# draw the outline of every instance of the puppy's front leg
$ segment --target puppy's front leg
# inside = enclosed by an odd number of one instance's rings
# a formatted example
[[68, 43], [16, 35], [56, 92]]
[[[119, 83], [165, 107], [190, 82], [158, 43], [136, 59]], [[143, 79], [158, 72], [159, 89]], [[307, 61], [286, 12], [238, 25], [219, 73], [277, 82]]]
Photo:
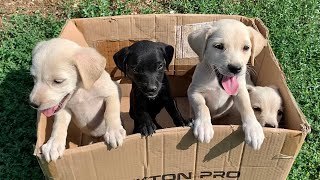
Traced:
[[188, 88], [188, 98], [191, 105], [192, 106], [195, 117], [193, 129], [194, 136], [201, 142], [204, 142], [209, 143], [212, 138], [213, 138], [214, 132], [212, 127], [211, 120], [210, 112], [207, 106], [206, 107], [205, 99], [201, 93], [199, 92], [192, 91]]
[[262, 127], [256, 118], [250, 103], [250, 100], [248, 92], [246, 88], [240, 88], [237, 96], [234, 97], [234, 101], [237, 108], [241, 115], [242, 122], [243, 128], [245, 135], [245, 139], [246, 143], [253, 147], [256, 150], [260, 149], [264, 139], [264, 133]]
[[123, 141], [126, 136], [126, 132], [123, 127], [121, 123], [120, 112], [120, 100], [118, 95], [117, 94], [115, 95], [111, 95], [106, 98], [105, 97], [106, 110], [105, 108], [104, 118], [106, 125], [106, 131], [104, 137], [104, 139], [106, 143], [111, 145], [111, 147], [115, 148], [122, 145]]
[[71, 120], [71, 112], [65, 109], [61, 109], [55, 116], [51, 136], [47, 142], [47, 143], [42, 146], [42, 152], [47, 162], [54, 161], [56, 161], [60, 156], [61, 158], [65, 149], [66, 142], [67, 132], [68, 127]]
[[169, 99], [165, 101], [165, 108], [166, 110], [169, 114], [173, 120], [174, 124], [177, 126], [184, 126], [189, 125], [189, 121], [188, 123], [182, 116], [178, 108], [174, 99], [173, 98], [169, 98]]
[[133, 132], [136, 133], [141, 133], [141, 135], [146, 136], [152, 135], [156, 131], [157, 127], [155, 123], [153, 123], [153, 120], [151, 116], [146, 112], [142, 110], [135, 112], [134, 119], [134, 128]]

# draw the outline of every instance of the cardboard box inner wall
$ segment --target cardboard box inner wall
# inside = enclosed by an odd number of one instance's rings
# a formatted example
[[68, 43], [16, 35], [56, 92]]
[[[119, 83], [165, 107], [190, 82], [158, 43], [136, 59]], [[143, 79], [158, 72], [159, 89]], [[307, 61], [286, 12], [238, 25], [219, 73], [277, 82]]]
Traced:
[[122, 48], [140, 40], [154, 40], [172, 45], [175, 49], [175, 54], [168, 72], [172, 91], [182, 115], [186, 118], [190, 118], [191, 114], [186, 92], [191, 80], [194, 68], [198, 61], [197, 55], [192, 51], [187, 42], [187, 37], [190, 32], [206, 24], [219, 19], [229, 18], [239, 20], [259, 31], [264, 37], [268, 38], [268, 30], [260, 20], [238, 16], [216, 15], [138, 15], [134, 16], [121, 16], [68, 20], [59, 37], [69, 39], [83, 46], [89, 46], [95, 48], [107, 59], [106, 68], [114, 80], [121, 80], [120, 83], [123, 96], [121, 102], [121, 117], [128, 135], [122, 147], [112, 150], [97, 138], [89, 137], [81, 133], [72, 122], [68, 128], [67, 147], [63, 157], [55, 162], [46, 163], [41, 155], [41, 147], [49, 138], [51, 133], [53, 118], [47, 118], [39, 113], [38, 118], [37, 142], [35, 149], [35, 154], [44, 173], [47, 178], [62, 179], [161, 179], [199, 179], [203, 178], [230, 179], [285, 179], [289, 172], [293, 162], [303, 143], [306, 135], [310, 128], [287, 86], [285, 81], [285, 77], [275, 57], [269, 43], [255, 59], [254, 69], [256, 73], [253, 81], [258, 85], [277, 85], [284, 100], [284, 111], [283, 128], [263, 128], [266, 137], [262, 147], [259, 151], [255, 151], [244, 143], [244, 136], [241, 126], [235, 125], [213, 125], [215, 133], [213, 138], [209, 144], [198, 143], [188, 127], [175, 127], [165, 109], [157, 116], [157, 120], [165, 129], [159, 130], [151, 137], [146, 138], [136, 134], [132, 135], [133, 121], [129, 115], [129, 93], [131, 89], [131, 84], [116, 67], [112, 58], [113, 54]]

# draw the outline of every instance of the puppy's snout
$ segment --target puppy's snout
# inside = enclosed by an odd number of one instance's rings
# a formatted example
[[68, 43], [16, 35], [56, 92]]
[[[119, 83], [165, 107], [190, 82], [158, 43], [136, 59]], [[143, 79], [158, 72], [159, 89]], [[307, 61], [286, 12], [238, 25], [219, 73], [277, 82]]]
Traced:
[[157, 87], [154, 85], [152, 86], [148, 86], [147, 89], [148, 92], [153, 93], [157, 91]]
[[229, 71], [232, 73], [236, 74], [240, 73], [241, 69], [241, 66], [233, 65], [229, 64], [228, 67]]
[[35, 108], [35, 109], [39, 108], [40, 105], [36, 103], [30, 101], [29, 103], [31, 107]]

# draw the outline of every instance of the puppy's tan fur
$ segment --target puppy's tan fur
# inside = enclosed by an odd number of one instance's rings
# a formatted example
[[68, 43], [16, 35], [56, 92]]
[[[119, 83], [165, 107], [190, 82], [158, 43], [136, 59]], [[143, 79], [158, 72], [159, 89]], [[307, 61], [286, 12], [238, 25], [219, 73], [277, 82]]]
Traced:
[[61, 103], [61, 109], [55, 113], [53, 128], [50, 138], [47, 143], [42, 146], [42, 152], [47, 161], [55, 160], [63, 155], [66, 143], [67, 129], [73, 115], [75, 123], [84, 133], [98, 137], [103, 136], [106, 142], [113, 147], [120, 146], [125, 138], [126, 133], [121, 124], [120, 115], [120, 93], [118, 85], [112, 81], [109, 74], [104, 70], [106, 62], [104, 57], [92, 48], [84, 48], [71, 41], [64, 39], [57, 38], [51, 40], [38, 43], [34, 49], [31, 69], [31, 73], [34, 78], [35, 84], [30, 96], [30, 102], [39, 106], [37, 110], [42, 111]]
[[[264, 139], [264, 135], [262, 127], [258, 122], [251, 106], [248, 92], [246, 86], [246, 65], [250, 58], [253, 63], [254, 57], [258, 55], [266, 44], [266, 41], [262, 35], [251, 27], [246, 26], [241, 22], [234, 20], [225, 19], [214, 22], [211, 26], [201, 29], [195, 31], [188, 36], [188, 41], [192, 49], [197, 53], [200, 61], [195, 70], [192, 81], [188, 89], [188, 97], [195, 116], [194, 127], [193, 131], [196, 138], [201, 142], [210, 142], [214, 134], [211, 122], [211, 119], [226, 114], [234, 104], [241, 115], [242, 122], [246, 143], [250, 145], [255, 149], [259, 149]], [[236, 75], [239, 86], [238, 94], [232, 96], [228, 95], [219, 85], [218, 79], [215, 72], [215, 69], [225, 76], [229, 76], [228, 68], [228, 64], [241, 66], [241, 72]], [[218, 43], [224, 43], [225, 50], [216, 49], [214, 45]], [[250, 50], [244, 51], [244, 45], [249, 46]]]
[[[278, 128], [279, 127], [279, 123], [283, 116], [283, 101], [281, 97], [280, 93], [277, 87], [273, 86], [259, 86], [247, 85], [248, 90], [250, 98], [251, 106], [259, 123], [263, 126]], [[241, 118], [240, 114], [234, 105], [227, 115], [219, 118], [213, 119], [213, 123], [219, 125], [231, 124], [236, 125], [241, 125]]]
[[281, 120], [283, 113], [283, 104], [281, 96], [277, 88], [273, 86], [264, 86], [266, 87], [258, 86], [253, 86], [249, 85], [247, 86], [249, 93], [250, 99], [252, 108], [253, 108], [255, 115], [257, 119], [262, 126], [269, 126], [273, 127], [278, 128], [280, 120]]

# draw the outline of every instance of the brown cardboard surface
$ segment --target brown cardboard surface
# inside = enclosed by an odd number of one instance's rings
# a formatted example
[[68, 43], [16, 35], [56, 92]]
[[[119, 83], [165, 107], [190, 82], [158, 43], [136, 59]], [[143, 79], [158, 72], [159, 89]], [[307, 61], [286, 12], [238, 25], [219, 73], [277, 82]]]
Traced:
[[279, 87], [280, 92], [284, 99], [285, 129], [263, 128], [266, 138], [260, 150], [256, 152], [244, 143], [244, 136], [241, 126], [233, 125], [213, 125], [215, 133], [214, 137], [209, 144], [198, 143], [194, 137], [189, 127], [175, 128], [168, 113], [163, 109], [156, 119], [165, 129], [159, 130], [151, 137], [143, 138], [138, 134], [132, 135], [133, 121], [129, 115], [129, 95], [131, 88], [130, 82], [116, 67], [112, 58], [113, 54], [123, 47], [130, 45], [136, 41], [144, 39], [160, 41], [172, 45], [175, 49], [175, 55], [168, 72], [173, 95], [183, 116], [189, 118], [191, 114], [186, 92], [191, 80], [194, 68], [198, 60], [188, 45], [186, 40], [189, 32], [213, 21], [223, 18], [231, 18], [236, 19], [258, 30], [267, 38], [268, 30], [260, 20], [241, 16], [178, 14], [165, 14], [161, 15], [149, 14], [151, 15], [119, 16], [69, 20], [64, 27], [60, 36], [74, 41], [83, 46], [95, 47], [107, 60], [106, 69], [114, 80], [119, 80], [123, 96], [121, 100], [121, 117], [128, 135], [122, 147], [115, 149], [111, 149], [102, 142], [100, 138], [93, 138], [82, 134], [72, 122], [68, 128], [67, 146], [63, 157], [55, 162], [46, 163], [41, 156], [41, 147], [50, 137], [53, 119], [48, 119], [42, 115], [38, 114], [37, 135], [37, 141], [34, 153], [38, 159], [45, 176], [50, 179], [110, 179], [114, 180], [139, 179], [233, 179], [285, 179], [304, 141], [306, 134], [310, 128], [303, 114], [296, 103], [286, 84], [285, 77], [275, 57], [269, 44], [255, 59], [254, 70], [254, 81], [259, 85], [275, 85]]
[[83, 34], [79, 31], [74, 22], [69, 20], [63, 28], [63, 30], [60, 35], [61, 38], [63, 38], [71, 40], [75, 42], [84, 47], [88, 47], [88, 45]]

